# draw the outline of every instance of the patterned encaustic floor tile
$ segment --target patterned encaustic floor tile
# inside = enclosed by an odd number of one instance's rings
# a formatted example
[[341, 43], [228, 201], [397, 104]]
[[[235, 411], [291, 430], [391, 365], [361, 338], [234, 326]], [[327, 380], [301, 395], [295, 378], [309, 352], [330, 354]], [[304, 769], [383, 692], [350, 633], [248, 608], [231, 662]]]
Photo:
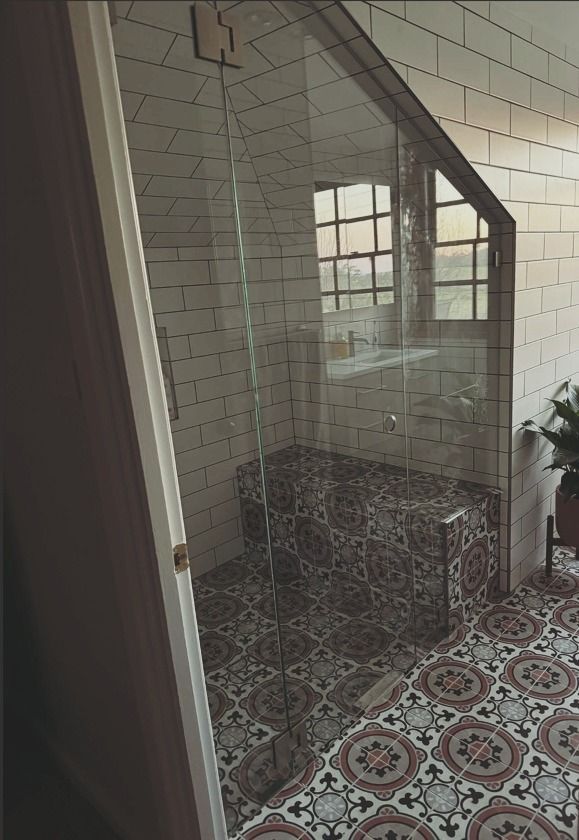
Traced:
[[[298, 754], [292, 771], [302, 770], [315, 755], [343, 736], [369, 705], [372, 689], [387, 676], [394, 682], [415, 665], [417, 655], [414, 645], [397, 637], [383, 618], [378, 623], [367, 606], [348, 586], [337, 587], [292, 573], [291, 557], [281, 566], [282, 574], [276, 597], [281, 620], [282, 664], [271, 577], [262, 554], [257, 552], [236, 559], [192, 581], [220, 780], [228, 828], [232, 834], [258, 813], [268, 799], [288, 781], [275, 767], [272, 744], [292, 725], [305, 721], [308, 749]], [[390, 619], [393, 629], [399, 622], [393, 611]]]
[[[382, 695], [325, 750], [316, 754], [296, 778], [274, 794], [265, 807], [244, 825], [239, 840], [370, 840], [578, 840], [579, 824], [579, 566], [569, 552], [559, 550], [552, 578], [546, 578], [541, 570], [533, 572], [512, 596], [499, 603], [492, 603], [450, 635], [411, 669], [401, 669], [401, 678]], [[360, 667], [357, 678], [364, 681], [365, 669]]]

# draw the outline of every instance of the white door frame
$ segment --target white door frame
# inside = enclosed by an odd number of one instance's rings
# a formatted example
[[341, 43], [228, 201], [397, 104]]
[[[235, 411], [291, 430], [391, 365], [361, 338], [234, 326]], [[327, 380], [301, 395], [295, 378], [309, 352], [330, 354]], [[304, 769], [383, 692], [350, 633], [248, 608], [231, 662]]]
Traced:
[[186, 541], [170, 427], [155, 334], [129, 159], [107, 4], [98, 0], [83, 2], [70, 0], [68, 9], [92, 161], [110, 276], [139, 444], [154, 537], [172, 655], [201, 838], [224, 840], [227, 835], [219, 784], [190, 577], [188, 572], [175, 575], [172, 547]]

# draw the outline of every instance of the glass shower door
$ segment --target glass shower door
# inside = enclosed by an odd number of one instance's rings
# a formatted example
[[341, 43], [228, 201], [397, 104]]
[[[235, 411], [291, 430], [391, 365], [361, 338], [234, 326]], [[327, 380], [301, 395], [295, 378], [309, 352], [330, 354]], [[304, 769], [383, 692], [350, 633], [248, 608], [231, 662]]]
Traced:
[[501, 321], [508, 323], [507, 296], [501, 293], [501, 280], [511, 268], [506, 235], [513, 231], [504, 212], [437, 125], [410, 110], [398, 123], [402, 313], [407, 428], [412, 472], [407, 530], [414, 554], [414, 596], [417, 618], [416, 631], [418, 644], [427, 649], [473, 614], [498, 585], [500, 478], [508, 448], [508, 379], [510, 330], [501, 329]]
[[[256, 658], [278, 672], [262, 684], [263, 697], [284, 693], [288, 720], [266, 718], [280, 733], [275, 750], [295, 772], [316, 752], [344, 733], [366, 708], [379, 701], [416, 658], [412, 549], [405, 536], [405, 517], [409, 509], [400, 255], [397, 125], [399, 84], [393, 85], [383, 62], [340, 7], [264, 1], [243, 17], [242, 68], [224, 67], [229, 135], [244, 151], [232, 162], [234, 202], [259, 421], [257, 457], [237, 467], [246, 553], [271, 569], [281, 645], [273, 662], [271, 641], [257, 636], [251, 648]], [[260, 780], [270, 776], [271, 768], [261, 767]]]

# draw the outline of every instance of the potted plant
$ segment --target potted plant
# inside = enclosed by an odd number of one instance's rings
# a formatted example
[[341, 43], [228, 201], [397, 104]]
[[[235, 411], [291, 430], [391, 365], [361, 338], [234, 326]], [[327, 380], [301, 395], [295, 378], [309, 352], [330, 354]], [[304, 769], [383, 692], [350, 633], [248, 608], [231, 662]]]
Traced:
[[566, 395], [564, 400], [551, 400], [558, 416], [564, 421], [556, 430], [550, 430], [538, 425], [532, 420], [524, 421], [523, 427], [536, 431], [554, 445], [552, 464], [545, 469], [559, 469], [563, 471], [560, 484], [556, 491], [556, 500], [555, 519], [559, 537], [567, 545], [579, 548], [579, 386], [574, 385], [568, 380], [566, 384]]

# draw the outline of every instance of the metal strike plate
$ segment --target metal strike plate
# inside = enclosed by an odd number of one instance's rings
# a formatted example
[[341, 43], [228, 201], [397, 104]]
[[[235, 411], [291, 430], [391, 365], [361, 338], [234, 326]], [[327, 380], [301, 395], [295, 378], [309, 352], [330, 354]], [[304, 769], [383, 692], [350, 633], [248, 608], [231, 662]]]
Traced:
[[241, 37], [237, 17], [229, 11], [219, 11], [201, 2], [197, 2], [191, 7], [194, 45], [196, 57], [235, 67], [242, 67], [242, 48]]
[[177, 544], [173, 549], [175, 572], [177, 574], [187, 570], [189, 567], [189, 562], [187, 546], [186, 544]]

